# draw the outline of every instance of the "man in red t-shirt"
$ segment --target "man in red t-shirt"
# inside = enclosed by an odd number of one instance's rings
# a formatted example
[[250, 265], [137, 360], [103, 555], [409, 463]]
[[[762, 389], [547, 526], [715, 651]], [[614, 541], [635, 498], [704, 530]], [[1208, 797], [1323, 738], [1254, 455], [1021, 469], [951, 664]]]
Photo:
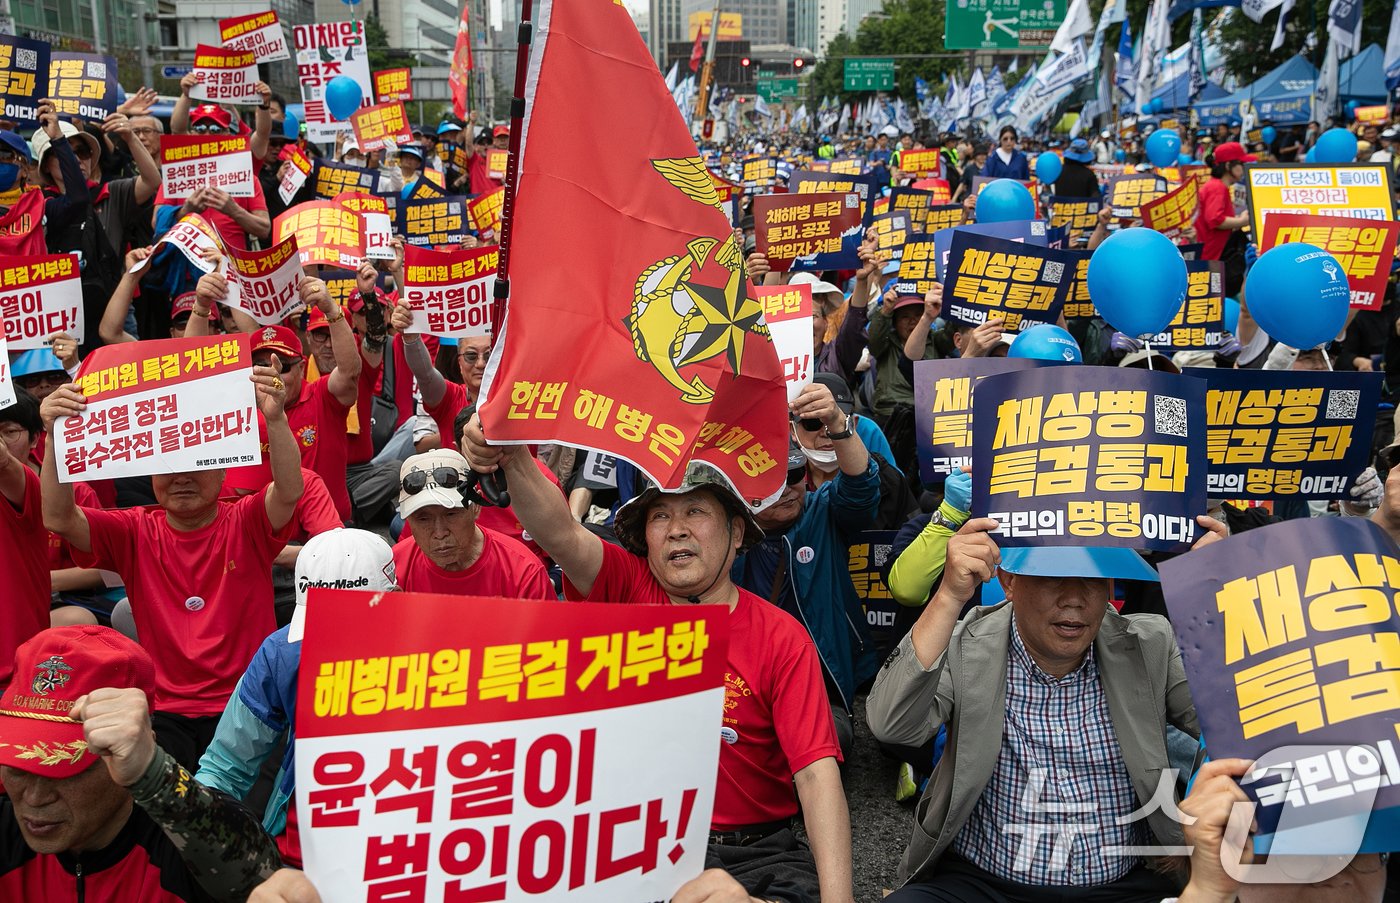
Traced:
[[[463, 434], [472, 468], [483, 473], [501, 469], [507, 474], [513, 508], [523, 525], [564, 572], [567, 597], [592, 601], [664, 604], [711, 603], [727, 605], [731, 620], [722, 739], [707, 866], [724, 868], [753, 894], [766, 899], [852, 901], [852, 882], [849, 816], [839, 771], [840, 752], [815, 649], [805, 629], [783, 610], [734, 585], [729, 576], [736, 554], [757, 544], [764, 536], [744, 502], [709, 468], [693, 463], [680, 490], [666, 493], [650, 487], [618, 511], [614, 529], [622, 548], [608, 544], [570, 517], [565, 500], [539, 471], [524, 446], [488, 446], [475, 418]], [[800, 803], [811, 850], [797, 840], [789, 827]]]
[[466, 460], [452, 449], [440, 449], [407, 458], [400, 469], [401, 485], [399, 512], [410, 532], [393, 549], [399, 585], [406, 591], [557, 600], [545, 569], [537, 557], [519, 541], [476, 525], [480, 507], [463, 495], [468, 473]]
[[[266, 489], [232, 503], [218, 500], [225, 473], [219, 470], [153, 475], [152, 484], [159, 506], [149, 509], [98, 510], [76, 506], [71, 484], [60, 483], [52, 442], [47, 446], [42, 474], [44, 526], [68, 542], [78, 565], [113, 570], [124, 580], [139, 636], [154, 658], [156, 671], [154, 724], [161, 746], [193, 772], [237, 681], [264, 638], [275, 629], [271, 565], [287, 541], [303, 486], [299, 457], [284, 408], [286, 387], [274, 368], [254, 367], [252, 376], [259, 408], [266, 422], [273, 481]], [[86, 400], [74, 383], [55, 390], [41, 405], [41, 419], [50, 432], [56, 420], [83, 412]]]
[[1227, 142], [1219, 146], [1209, 160], [1212, 166], [1212, 176], [1200, 189], [1196, 228], [1197, 237], [1202, 243], [1201, 260], [1220, 260], [1232, 232], [1249, 224], [1248, 209], [1236, 216], [1230, 188], [1243, 177], [1243, 163], [1254, 162], [1255, 156], [1246, 154], [1242, 145], [1237, 142]]
[[48, 626], [51, 597], [51, 583], [48, 565], [48, 536], [43, 527], [39, 474], [26, 464], [42, 430], [38, 400], [22, 389], [16, 389], [16, 403], [0, 410], [0, 526], [0, 572], [6, 575], [7, 596], [0, 619], [0, 689], [9, 684], [15, 649]]

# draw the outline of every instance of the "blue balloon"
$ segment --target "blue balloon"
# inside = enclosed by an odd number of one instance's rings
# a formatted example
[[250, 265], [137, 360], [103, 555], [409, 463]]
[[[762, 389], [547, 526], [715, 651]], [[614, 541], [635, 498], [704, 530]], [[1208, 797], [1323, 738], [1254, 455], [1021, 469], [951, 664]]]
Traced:
[[1349, 163], [1355, 161], [1358, 148], [1357, 138], [1351, 131], [1341, 128], [1333, 128], [1321, 133], [1314, 147], [1316, 163]]
[[1183, 152], [1178, 155], [1177, 164], [1180, 166], [1190, 165], [1194, 162], [1190, 154]]
[[1314, 146], [1305, 153], [1305, 162], [1310, 163], [1316, 163], [1316, 146]]
[[1027, 328], [1015, 337], [1008, 352], [1007, 357], [1074, 363], [1083, 363], [1081, 350], [1072, 335], [1064, 329], [1056, 325], [1045, 323]]
[[977, 196], [976, 207], [976, 221], [983, 224], [1001, 222], [1031, 220], [1035, 218], [1035, 206], [1028, 189], [1018, 181], [1002, 178], [988, 183]]
[[1034, 171], [1037, 179], [1043, 184], [1050, 184], [1056, 181], [1062, 173], [1063, 165], [1059, 156], [1050, 150], [1042, 153], [1036, 158]]
[[1153, 111], [1151, 103], [1149, 102], [1144, 104], [1140, 106], [1140, 113], [1144, 115], [1151, 115]]
[[1164, 109], [1165, 105], [1161, 98], [1154, 98], [1150, 101], [1151, 113], [1159, 113]]
[[1237, 335], [1240, 312], [1240, 303], [1236, 299], [1226, 297], [1223, 303], [1223, 323], [1226, 330], [1233, 335]]
[[1157, 129], [1147, 139], [1145, 145], [1145, 151], [1150, 162], [1157, 167], [1167, 167], [1177, 163], [1181, 150], [1181, 140], [1179, 134], [1173, 129]]
[[1347, 101], [1345, 108], [1348, 118], [1355, 118], [1355, 111], [1360, 105], [1359, 101], [1355, 100]]
[[283, 132], [284, 137], [295, 141], [299, 136], [301, 123], [297, 116], [289, 111], [284, 111]]
[[1265, 144], [1272, 145], [1277, 135], [1276, 129], [1272, 126], [1265, 126], [1260, 130], [1262, 140]]
[[1253, 318], [1270, 337], [1298, 349], [1311, 349], [1333, 340], [1344, 327], [1350, 304], [1350, 290], [1346, 274], [1333, 256], [1313, 245], [1295, 242], [1279, 245], [1260, 256], [1246, 276], [1245, 294]]
[[1186, 296], [1188, 279], [1185, 261], [1172, 241], [1154, 230], [1139, 227], [1122, 230], [1110, 236], [1093, 252], [1088, 266], [1087, 283], [1094, 306], [1115, 329], [1131, 337], [1152, 336], [1164, 330], [1180, 310]]
[[361, 105], [363, 95], [359, 84], [351, 76], [341, 75], [330, 80], [325, 89], [324, 97], [325, 105], [333, 120], [340, 121], [347, 120]]
[[1126, 158], [1126, 153], [1124, 149], [1118, 148], [1114, 152], [1115, 161], [1122, 164]]

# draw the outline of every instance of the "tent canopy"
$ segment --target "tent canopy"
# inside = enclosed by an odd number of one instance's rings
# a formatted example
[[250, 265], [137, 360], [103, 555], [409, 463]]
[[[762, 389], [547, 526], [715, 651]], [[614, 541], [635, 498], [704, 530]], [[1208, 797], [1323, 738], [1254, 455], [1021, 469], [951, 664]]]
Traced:
[[1252, 103], [1258, 120], [1270, 120], [1277, 125], [1305, 124], [1311, 119], [1312, 99], [1317, 77], [1317, 69], [1302, 55], [1296, 55], [1253, 83], [1225, 97], [1210, 101], [1200, 101], [1192, 105], [1202, 126], [1226, 125], [1243, 118], [1243, 104]]
[[[1164, 110], [1183, 110], [1191, 106], [1190, 91], [1190, 71], [1181, 73], [1154, 91], [1151, 96], [1152, 100], [1161, 99]], [[1214, 82], [1207, 81], [1196, 101], [1204, 102], [1226, 97], [1230, 94]]]
[[1341, 62], [1338, 76], [1339, 98], [1343, 103], [1352, 100], [1368, 105], [1385, 103], [1388, 95], [1384, 74], [1384, 51], [1375, 43], [1367, 46], [1354, 56]]

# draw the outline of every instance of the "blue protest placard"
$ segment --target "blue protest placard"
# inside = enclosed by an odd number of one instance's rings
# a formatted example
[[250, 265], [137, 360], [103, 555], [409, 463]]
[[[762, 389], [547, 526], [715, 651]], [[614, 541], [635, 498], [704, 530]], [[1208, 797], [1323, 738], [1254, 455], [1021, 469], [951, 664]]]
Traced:
[[997, 519], [996, 541], [1005, 546], [1110, 546], [1181, 552], [1202, 532], [1194, 519], [1205, 511], [1205, 382], [1187, 377], [1145, 370], [1066, 365], [982, 378], [973, 399], [974, 414], [972, 515]]
[[962, 323], [981, 324], [993, 317], [1000, 317], [1007, 332], [1018, 332], [1036, 323], [1058, 323], [1073, 278], [1075, 262], [1066, 252], [954, 229], [944, 281], [943, 311], [945, 317]]
[[881, 653], [896, 644], [901, 637], [896, 631], [902, 607], [893, 597], [887, 585], [888, 573], [892, 562], [892, 547], [897, 531], [862, 531], [848, 548], [848, 566], [853, 586], [862, 603], [871, 635]]
[[470, 231], [466, 200], [460, 196], [406, 200], [399, 204], [396, 215], [396, 230], [409, 245], [425, 247], [457, 246]]
[[939, 230], [931, 233], [936, 247], [936, 277], [940, 282], [945, 281], [944, 276], [953, 237], [959, 230], [972, 234], [990, 236], [1006, 240], [1026, 243], [1046, 248], [1048, 242], [1046, 224], [1042, 221], [1032, 221], [1028, 220], [999, 223], [972, 224]]
[[1211, 496], [1238, 499], [1346, 499], [1356, 476], [1368, 465], [1383, 374], [1351, 372], [1235, 370], [1201, 368], [1187, 371], [1206, 382], [1207, 453], [1209, 461], [1208, 491]]
[[330, 200], [346, 192], [378, 193], [379, 179], [379, 171], [363, 167], [333, 162], [317, 158], [313, 175], [313, 190], [316, 197]]
[[1168, 357], [1180, 351], [1213, 351], [1220, 346], [1224, 338], [1224, 322], [1223, 264], [1219, 261], [1192, 260], [1186, 262], [1188, 283], [1186, 299], [1166, 330], [1151, 337], [1149, 343]]
[[915, 404], [916, 447], [921, 479], [925, 484], [941, 482], [948, 476], [972, 465], [972, 420], [975, 386], [983, 377], [1046, 366], [1056, 366], [1057, 362], [1005, 357], [969, 357], [913, 361]]
[[61, 116], [75, 116], [92, 120], [101, 120], [116, 111], [118, 86], [117, 65], [114, 57], [98, 54], [52, 51], [50, 57], [48, 97], [53, 100], [57, 111]]
[[50, 63], [50, 45], [43, 41], [11, 35], [0, 35], [0, 101], [3, 105], [3, 118], [12, 120], [21, 125], [37, 125], [37, 103], [48, 94]]
[[1209, 756], [1241, 757], [1257, 764], [1239, 783], [1257, 804], [1256, 852], [1350, 853], [1392, 851], [1400, 839], [1400, 746], [1395, 725], [1400, 718], [1400, 621], [1395, 606], [1400, 577], [1400, 551], [1381, 528], [1361, 518], [1313, 518], [1287, 521], [1245, 532], [1160, 564], [1162, 587]]
[[795, 170], [788, 179], [788, 191], [794, 194], [846, 193], [855, 192], [863, 201], [862, 226], [869, 227], [873, 213], [873, 202], [879, 192], [873, 181], [873, 177], [866, 175], [851, 175]]

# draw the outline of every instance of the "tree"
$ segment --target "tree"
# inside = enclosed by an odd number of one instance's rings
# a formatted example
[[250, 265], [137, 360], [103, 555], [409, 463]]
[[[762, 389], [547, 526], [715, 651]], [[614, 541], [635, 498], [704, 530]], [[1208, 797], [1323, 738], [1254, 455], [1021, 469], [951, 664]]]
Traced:
[[[860, 25], [854, 39], [844, 33], [838, 34], [828, 45], [824, 59], [815, 66], [810, 82], [810, 89], [817, 98], [838, 95], [846, 102], [861, 100], [867, 95], [863, 92], [843, 92], [844, 58], [851, 56], [882, 56], [938, 52], [942, 50], [946, 0], [886, 0], [881, 13], [868, 16]], [[909, 59], [896, 61], [896, 94], [908, 98], [915, 97], [914, 82], [920, 76], [933, 84], [942, 83], [947, 73], [963, 68], [963, 61], [952, 57], [939, 59]]]
[[378, 71], [394, 68], [413, 67], [419, 64], [415, 56], [401, 49], [390, 49], [387, 32], [376, 15], [371, 14], [365, 17], [365, 32], [370, 71]]
[[[1327, 3], [1322, 0], [1300, 0], [1285, 25], [1285, 38], [1278, 51], [1269, 51], [1280, 13], [1277, 9], [1267, 14], [1259, 24], [1240, 14], [1233, 15], [1222, 29], [1226, 70], [1236, 76], [1243, 85], [1267, 73], [1300, 52], [1304, 52], [1315, 65], [1320, 65], [1326, 49]], [[1392, 9], [1391, 0], [1363, 0], [1362, 15], [1362, 46], [1372, 43], [1385, 45]], [[1310, 36], [1316, 40], [1311, 50], [1304, 50]]]

